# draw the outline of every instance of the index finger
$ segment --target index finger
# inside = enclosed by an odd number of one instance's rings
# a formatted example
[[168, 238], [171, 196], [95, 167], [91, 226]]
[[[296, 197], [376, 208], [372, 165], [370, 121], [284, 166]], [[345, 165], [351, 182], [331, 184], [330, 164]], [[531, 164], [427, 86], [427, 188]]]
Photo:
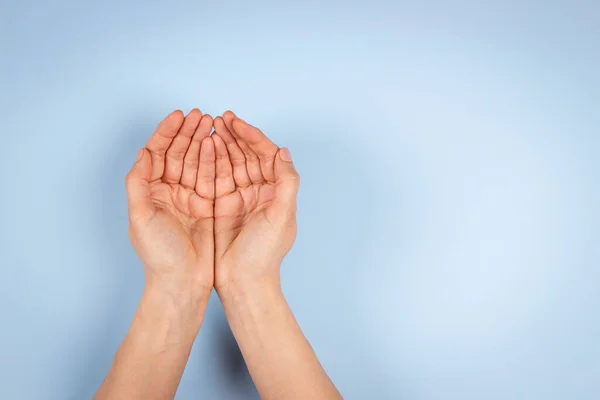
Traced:
[[177, 110], [167, 116], [158, 126], [147, 142], [146, 147], [150, 153], [152, 161], [152, 171], [150, 179], [151, 182], [160, 179], [164, 173], [165, 165], [165, 154], [182, 125], [184, 121], [183, 111]]

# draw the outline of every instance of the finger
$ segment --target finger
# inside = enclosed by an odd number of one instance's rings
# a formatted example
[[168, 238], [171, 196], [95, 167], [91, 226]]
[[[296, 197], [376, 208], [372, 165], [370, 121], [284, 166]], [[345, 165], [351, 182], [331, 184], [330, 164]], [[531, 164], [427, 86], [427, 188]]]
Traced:
[[233, 120], [236, 118], [232, 112], [227, 112], [223, 115], [223, 119], [227, 128], [231, 133], [245, 156], [246, 162], [246, 167], [249, 176], [252, 183], [262, 183], [266, 181], [262, 173], [259, 160], [257, 156], [254, 152], [248, 145], [243, 138], [240, 137], [235, 131], [233, 127]]
[[213, 139], [210, 137], [205, 137], [201, 144], [199, 165], [196, 184], [195, 188], [196, 192], [200, 197], [211, 200], [214, 200], [215, 192], [215, 151]]
[[126, 177], [126, 189], [128, 201], [128, 206], [129, 216], [131, 220], [148, 219], [153, 215], [155, 209], [151, 199], [150, 190], [150, 179], [152, 172], [152, 163], [150, 153], [145, 149], [140, 149], [135, 163], [129, 172]]
[[293, 164], [289, 150], [286, 147], [279, 150], [274, 162], [275, 186], [275, 198], [270, 208], [275, 218], [289, 218], [294, 216], [296, 211], [296, 198], [298, 191], [300, 182], [300, 178]]
[[165, 154], [183, 123], [184, 119], [184, 115], [179, 109], [170, 114], [160, 123], [155, 131], [146, 144], [146, 149], [150, 152], [152, 164], [152, 171], [150, 181], [154, 181], [162, 178], [165, 166]]
[[213, 121], [211, 116], [205, 113], [202, 117], [196, 129], [184, 158], [183, 169], [180, 182], [181, 185], [189, 189], [194, 189], [196, 183], [199, 164], [200, 151], [201, 143], [204, 138], [208, 137], [212, 128]]
[[245, 156], [246, 160], [246, 166], [250, 180], [254, 183], [262, 183], [266, 182], [266, 180], [262, 173], [260, 162], [257, 156], [249, 147], [243, 140], [238, 140], [238, 143]]
[[233, 171], [234, 179], [236, 186], [243, 188], [249, 186], [252, 182], [249, 177], [246, 164], [246, 160], [244, 154], [233, 136], [226, 126], [222, 117], [217, 117], [214, 122], [214, 127], [216, 132], [223, 140], [226, 145]]
[[267, 138], [262, 131], [239, 118], [235, 117], [232, 121], [233, 135], [244, 141], [257, 156], [259, 160], [262, 174], [267, 181], [272, 182], [274, 181], [273, 163], [278, 150], [278, 148], [271, 140]]
[[218, 134], [212, 135], [215, 148], [216, 166], [215, 189], [215, 193], [217, 198], [227, 195], [235, 191], [235, 184], [233, 176], [233, 171], [226, 145], [222, 139]]
[[162, 180], [166, 183], [179, 183], [182, 175], [184, 160], [187, 151], [195, 131], [202, 117], [202, 113], [198, 109], [194, 109], [186, 116], [182, 125], [167, 151], [165, 161], [165, 169]]

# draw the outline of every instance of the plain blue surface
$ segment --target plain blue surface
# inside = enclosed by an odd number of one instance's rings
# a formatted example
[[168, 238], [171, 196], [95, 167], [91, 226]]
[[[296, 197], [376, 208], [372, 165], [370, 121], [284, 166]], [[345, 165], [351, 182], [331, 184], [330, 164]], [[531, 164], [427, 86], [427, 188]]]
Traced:
[[[2, 194], [0, 198], [1, 305], [0, 344], [0, 399], [84, 399], [92, 396], [108, 369], [136, 307], [143, 284], [141, 267], [127, 240], [124, 175], [159, 120], [174, 109], [198, 107], [215, 116], [230, 108], [263, 130], [279, 145], [289, 146], [302, 176], [298, 240], [283, 268], [284, 289], [295, 314], [329, 374], [347, 399], [599, 399], [600, 391], [600, 6], [594, 1], [518, 1], [302, 2], [32, 1], [2, 0], [0, 11], [0, 81]], [[178, 392], [177, 399], [241, 399], [257, 397], [226, 324], [218, 300], [214, 295]]]

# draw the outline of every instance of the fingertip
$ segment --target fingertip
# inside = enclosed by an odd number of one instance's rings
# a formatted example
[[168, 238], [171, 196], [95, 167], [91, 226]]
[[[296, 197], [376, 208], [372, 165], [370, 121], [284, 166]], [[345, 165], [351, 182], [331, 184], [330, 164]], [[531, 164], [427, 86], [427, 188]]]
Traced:
[[225, 126], [227, 126], [228, 129], [231, 129], [232, 125], [232, 121], [236, 118], [236, 116], [233, 112], [229, 111], [227, 111], [222, 115]]
[[193, 108], [188, 114], [188, 116], [198, 114], [201, 116], [202, 116], [202, 112], [197, 108]]
[[202, 138], [208, 136], [210, 133], [213, 124], [211, 115], [205, 114], [201, 119], [196, 130], [195, 137], [198, 141]]
[[214, 119], [213, 124], [213, 125], [215, 132], [221, 135], [221, 140], [222, 138], [225, 143], [226, 137], [227, 139], [231, 135], [227, 126], [223, 118], [224, 117], [219, 116]]
[[181, 128], [178, 134], [188, 137], [193, 136], [202, 120], [203, 116], [200, 110], [194, 107], [188, 114], [185, 118]]
[[205, 120], [212, 125], [213, 123], [213, 119], [211, 115], [209, 114], [204, 114], [204, 117], [203, 115], [202, 120]]
[[186, 117], [185, 116], [182, 110], [178, 109], [176, 110], [175, 110], [166, 118], [171, 118], [177, 120], [182, 120]]
[[279, 150], [279, 156], [282, 161], [290, 163], [292, 162], [292, 158], [289, 149], [284, 147]]
[[160, 122], [158, 126], [157, 131], [164, 135], [169, 136], [174, 136], [183, 123], [185, 118], [184, 113], [180, 110], [175, 110], [169, 114]]
[[175, 110], [164, 119], [160, 126], [161, 129], [171, 131], [175, 130], [175, 132], [171, 132], [172, 136], [174, 136], [179, 128], [183, 123], [185, 119], [184, 113], [180, 110]]

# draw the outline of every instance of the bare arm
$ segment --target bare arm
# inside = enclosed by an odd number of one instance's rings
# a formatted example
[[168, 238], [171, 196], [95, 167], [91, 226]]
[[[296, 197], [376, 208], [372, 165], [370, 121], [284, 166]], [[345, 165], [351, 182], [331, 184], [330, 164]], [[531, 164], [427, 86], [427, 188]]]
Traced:
[[94, 399], [173, 399], [189, 356], [192, 345], [200, 327], [208, 299], [208, 295], [198, 298], [191, 296], [184, 300], [185, 296], [179, 294], [175, 297], [158, 289], [146, 288], [132, 322], [130, 329], [115, 356], [112, 367]]
[[94, 399], [173, 399], [193, 343], [202, 323], [210, 292], [214, 282], [214, 173], [215, 157], [213, 140], [208, 136], [212, 127], [212, 118], [194, 109], [185, 118], [180, 111], [175, 111], [162, 121], [138, 157], [126, 179], [130, 239], [143, 265], [146, 283], [142, 297], [128, 333], [115, 356], [112, 367]]
[[249, 125], [230, 112], [226, 112], [223, 116], [215, 119], [216, 183], [215, 228], [215, 288], [221, 300], [229, 323], [262, 399], [341, 399], [340, 395], [320, 364], [313, 350], [301, 331], [281, 291], [279, 277], [279, 269], [281, 262], [293, 244], [296, 233], [296, 197], [299, 181], [288, 150], [278, 148], [258, 129]]
[[289, 307], [277, 282], [264, 282], [263, 284], [249, 285], [242, 287], [229, 286], [222, 289], [219, 293], [227, 318], [245, 359], [256, 386], [263, 399], [337, 399], [341, 397], [320, 364], [312, 348], [300, 329]]

